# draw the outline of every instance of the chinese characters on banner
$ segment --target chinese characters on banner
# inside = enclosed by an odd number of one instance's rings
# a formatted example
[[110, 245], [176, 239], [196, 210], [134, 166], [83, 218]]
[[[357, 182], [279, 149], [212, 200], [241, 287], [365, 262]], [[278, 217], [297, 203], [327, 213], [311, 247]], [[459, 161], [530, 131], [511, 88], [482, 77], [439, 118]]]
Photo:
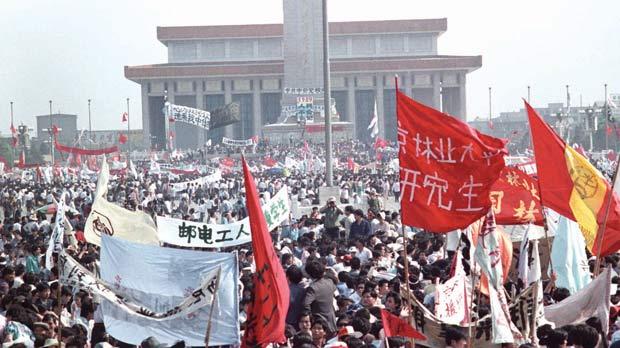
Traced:
[[[249, 218], [245, 218], [240, 221], [228, 224], [207, 224], [166, 217], [157, 216], [157, 234], [161, 242], [173, 245], [187, 247], [216, 248], [224, 248], [243, 244], [251, 242]], [[277, 194], [270, 199], [262, 208], [267, 224], [268, 231], [272, 231], [285, 221], [290, 216], [290, 204], [288, 196], [288, 190], [286, 186], [279, 190]]]
[[533, 223], [539, 225], [543, 225], [543, 219], [537, 180], [519, 169], [515, 167], [505, 167], [502, 171], [499, 178], [492, 187], [490, 197], [497, 224], [504, 225], [513, 225]]
[[167, 103], [167, 109], [168, 117], [174, 120], [186, 123], [208, 130], [210, 125], [210, 120], [211, 116], [209, 112], [202, 110], [178, 105]]
[[247, 202], [247, 206], [252, 236], [252, 246], [255, 257], [256, 271], [253, 276], [254, 289], [252, 302], [247, 315], [246, 328], [241, 347], [249, 347], [264, 346], [269, 343], [281, 343], [287, 340], [284, 332], [286, 315], [288, 310], [290, 293], [287, 281], [279, 259], [271, 243], [271, 239], [265, 218], [262, 212], [254, 180], [244, 159], [243, 160], [243, 169]]
[[505, 165], [503, 156], [507, 154], [505, 147], [505, 141], [482, 134], [459, 120], [417, 102], [397, 90], [397, 112], [401, 194], [400, 198], [404, 224], [426, 229], [432, 232], [445, 232], [466, 227], [484, 215], [492, 205], [488, 195], [492, 185], [497, 179]]

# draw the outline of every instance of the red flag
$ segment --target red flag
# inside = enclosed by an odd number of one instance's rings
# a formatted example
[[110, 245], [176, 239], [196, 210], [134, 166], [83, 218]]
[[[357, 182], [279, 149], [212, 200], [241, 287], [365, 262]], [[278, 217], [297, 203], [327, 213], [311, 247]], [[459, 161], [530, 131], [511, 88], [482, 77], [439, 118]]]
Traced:
[[21, 155], [20, 153], [18, 164], [18, 167], [24, 167], [25, 165], [26, 160], [25, 159], [25, 153], [22, 149]]
[[374, 147], [375, 149], [379, 148], [383, 148], [387, 147], [388, 144], [387, 141], [379, 137], [377, 137], [375, 141]]
[[607, 135], [611, 135], [613, 131], [612, 127], [609, 125], [607, 125], [606, 129], [606, 133]]
[[121, 133], [120, 135], [119, 133], [119, 140], [118, 140], [120, 144], [125, 144], [127, 141], [127, 136], [125, 134]]
[[18, 143], [18, 139], [17, 132], [12, 122], [11, 123], [10, 127], [11, 135], [12, 135], [11, 146], [14, 148], [16, 148]]
[[505, 165], [503, 156], [508, 153], [505, 147], [506, 141], [483, 134], [470, 127], [466, 123], [417, 102], [397, 90], [397, 112], [401, 194], [401, 205], [403, 213], [403, 224], [423, 228], [433, 232], [447, 232], [460, 228], [464, 228], [485, 215], [491, 205], [489, 195], [492, 185], [498, 178]]
[[355, 168], [355, 163], [352, 157], [348, 157], [347, 160], [347, 169], [351, 171], [353, 171]]
[[381, 317], [385, 335], [387, 337], [407, 337], [420, 340], [427, 340], [426, 336], [414, 329], [407, 321], [396, 316], [392, 314], [384, 309], [381, 309]]
[[55, 125], [53, 125], [52, 128], [52, 132], [55, 138], [59, 133], [59, 130], [57, 126]]
[[243, 340], [242, 347], [254, 347], [259, 346], [263, 347], [270, 343], [281, 343], [286, 341], [285, 331], [285, 321], [289, 305], [290, 292], [283, 268], [271, 242], [272, 241], [260, 203], [253, 177], [244, 158], [242, 158], [246, 194], [247, 200], [246, 205], [248, 212], [256, 270], [253, 276], [254, 292], [247, 317], [246, 328]]
[[124, 112], [122, 115], [122, 122], [124, 123], [128, 121], [128, 116], [127, 112]]
[[509, 225], [526, 224], [531, 222], [538, 225], [543, 225], [542, 209], [538, 189], [538, 181], [516, 167], [507, 166], [502, 171], [498, 180], [493, 184], [490, 195], [491, 200], [497, 224], [504, 225]]
[[276, 165], [277, 163], [278, 162], [271, 157], [268, 157], [264, 159], [263, 164], [268, 167], [272, 167]]

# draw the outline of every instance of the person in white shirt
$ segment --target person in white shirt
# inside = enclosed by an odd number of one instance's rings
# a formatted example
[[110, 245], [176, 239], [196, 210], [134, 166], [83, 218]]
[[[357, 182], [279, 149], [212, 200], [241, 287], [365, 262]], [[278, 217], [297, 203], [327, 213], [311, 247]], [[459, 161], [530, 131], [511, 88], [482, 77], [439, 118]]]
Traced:
[[355, 246], [357, 250], [356, 257], [359, 258], [362, 264], [366, 264], [372, 257], [372, 253], [370, 249], [367, 248], [361, 240], [356, 240], [355, 242]]

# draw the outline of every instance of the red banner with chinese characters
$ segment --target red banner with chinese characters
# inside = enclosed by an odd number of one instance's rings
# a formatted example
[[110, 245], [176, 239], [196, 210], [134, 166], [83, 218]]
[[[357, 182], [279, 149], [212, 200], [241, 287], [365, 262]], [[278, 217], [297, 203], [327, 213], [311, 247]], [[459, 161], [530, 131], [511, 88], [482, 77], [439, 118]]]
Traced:
[[266, 221], [258, 197], [256, 186], [244, 157], [242, 161], [246, 193], [248, 214], [252, 239], [252, 247], [257, 271], [253, 275], [253, 299], [247, 314], [246, 328], [241, 347], [264, 347], [270, 343], [282, 343], [286, 341], [285, 330], [285, 321], [289, 305], [290, 295], [287, 280], [283, 268], [271, 242], [272, 241]]
[[400, 199], [401, 203], [403, 224], [422, 228], [432, 232], [446, 232], [465, 227], [484, 216], [491, 206], [489, 195], [492, 186], [505, 166], [504, 157], [507, 153], [504, 140], [485, 135], [470, 127], [466, 123], [417, 102], [397, 90], [397, 110], [401, 195]]
[[538, 184], [537, 180], [515, 167], [510, 166], [503, 169], [498, 180], [494, 184], [491, 191], [490, 196], [497, 224], [504, 225], [513, 225], [533, 223], [542, 226], [543, 222], [542, 209], [538, 189]]

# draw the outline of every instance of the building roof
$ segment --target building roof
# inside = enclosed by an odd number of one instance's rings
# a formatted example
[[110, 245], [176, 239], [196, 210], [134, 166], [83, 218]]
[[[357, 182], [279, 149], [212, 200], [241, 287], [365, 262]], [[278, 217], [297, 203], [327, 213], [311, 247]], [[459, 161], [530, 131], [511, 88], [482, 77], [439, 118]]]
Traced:
[[[133, 66], [124, 66], [125, 77], [136, 82], [141, 80], [150, 79], [175, 78], [200, 78], [213, 77], [283, 75], [284, 71], [284, 61], [280, 61], [217, 63], [173, 63]], [[393, 57], [385, 58], [358, 58], [334, 59], [330, 61], [331, 72], [335, 74], [342, 73], [353, 73], [390, 72], [420, 70], [464, 70], [470, 72], [482, 67], [482, 56], [438, 56]]]
[[[269, 37], [279, 37], [283, 36], [283, 24], [251, 24], [247, 25], [194, 26], [157, 27], [157, 36], [158, 40], [165, 44], [168, 40], [182, 40], [228, 38], [246, 38]], [[440, 18], [438, 19], [418, 19], [396, 20], [366, 21], [338, 22], [330, 22], [329, 29], [330, 35], [366, 34], [377, 33], [425, 32], [431, 32], [442, 33], [447, 30], [447, 18]]]

